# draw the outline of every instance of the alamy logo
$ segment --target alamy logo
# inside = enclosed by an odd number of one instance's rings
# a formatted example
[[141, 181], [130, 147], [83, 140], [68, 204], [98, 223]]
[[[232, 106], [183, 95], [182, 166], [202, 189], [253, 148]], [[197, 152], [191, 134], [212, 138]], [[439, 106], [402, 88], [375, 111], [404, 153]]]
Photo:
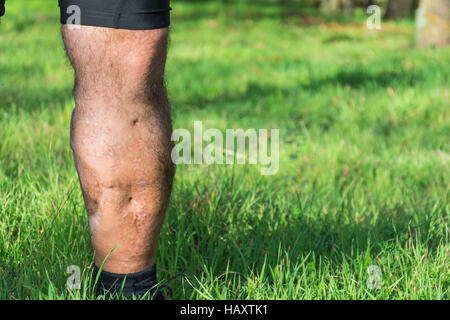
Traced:
[[72, 290], [79, 290], [80, 288], [81, 278], [81, 274], [80, 267], [76, 265], [72, 265], [67, 267], [66, 273], [70, 275], [66, 281], [66, 285], [67, 289]]
[[372, 5], [367, 8], [367, 14], [372, 14], [367, 20], [367, 28], [371, 29], [375, 29], [380, 30], [381, 28], [381, 9], [379, 6], [375, 5]]
[[81, 21], [81, 10], [79, 6], [75, 5], [70, 5], [67, 9], [67, 14], [70, 14], [66, 22], [67, 27], [70, 29], [80, 29]]
[[[212, 129], [203, 130], [203, 125], [201, 121], [194, 121], [194, 136], [192, 140], [191, 132], [186, 129], [176, 129], [172, 135], [172, 141], [178, 142], [172, 151], [172, 161], [176, 164], [244, 164], [248, 161], [249, 164], [260, 165], [260, 171], [262, 175], [272, 175], [276, 174], [279, 168], [279, 129], [270, 129], [270, 147], [269, 144], [269, 131], [266, 129], [246, 129], [225, 129], [225, 138], [223, 132], [217, 129]], [[194, 148], [192, 153], [192, 143]]]
[[368, 272], [369, 276], [366, 282], [366, 284], [369, 289], [376, 290], [380, 289], [381, 285], [382, 275], [381, 268], [375, 265], [370, 265], [367, 269], [367, 274]]

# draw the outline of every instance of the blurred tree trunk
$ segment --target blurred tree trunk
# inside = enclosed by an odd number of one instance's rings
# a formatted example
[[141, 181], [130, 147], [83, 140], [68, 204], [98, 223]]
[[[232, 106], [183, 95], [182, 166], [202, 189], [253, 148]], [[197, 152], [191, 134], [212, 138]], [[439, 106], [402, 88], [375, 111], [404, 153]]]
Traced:
[[342, 8], [347, 15], [351, 15], [352, 9], [352, 1], [350, 0], [320, 0], [320, 7], [322, 12], [326, 14], [335, 14], [339, 12]]
[[417, 33], [416, 45], [420, 48], [423, 48], [431, 46], [435, 46], [439, 47], [449, 45], [450, 43], [450, 0], [421, 0], [416, 19]]
[[340, 0], [321, 0], [320, 3], [321, 11], [325, 13], [326, 14], [334, 14], [338, 12], [339, 10]]
[[414, 6], [414, 0], [389, 0], [388, 3], [386, 12], [384, 18], [387, 19], [398, 19], [405, 18], [409, 16], [413, 10]]

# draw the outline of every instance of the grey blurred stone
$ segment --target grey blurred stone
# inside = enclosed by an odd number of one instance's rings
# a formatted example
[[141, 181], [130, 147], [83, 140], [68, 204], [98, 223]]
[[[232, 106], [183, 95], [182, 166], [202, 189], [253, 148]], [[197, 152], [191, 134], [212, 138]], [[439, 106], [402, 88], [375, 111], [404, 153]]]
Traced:
[[450, 44], [450, 0], [421, 0], [416, 16], [416, 30], [417, 28], [416, 45], [419, 48], [424, 48], [432, 46], [442, 47]]

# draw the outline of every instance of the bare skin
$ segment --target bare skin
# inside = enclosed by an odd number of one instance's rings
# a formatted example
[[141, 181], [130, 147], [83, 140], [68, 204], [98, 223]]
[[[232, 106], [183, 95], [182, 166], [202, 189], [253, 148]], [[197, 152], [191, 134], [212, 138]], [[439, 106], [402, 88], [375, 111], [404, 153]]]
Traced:
[[168, 101], [163, 79], [166, 56], [168, 29], [134, 31], [84, 26], [79, 29], [71, 29], [63, 25], [62, 33], [66, 51], [74, 69], [76, 77], [74, 94], [76, 105], [72, 115], [71, 128], [71, 145], [89, 219], [95, 262], [99, 267], [106, 257], [110, 253], [102, 269], [115, 273], [134, 273], [150, 268], [154, 265], [158, 239], [170, 196], [174, 172], [174, 168], [170, 156], [172, 145], [170, 138], [172, 130]]

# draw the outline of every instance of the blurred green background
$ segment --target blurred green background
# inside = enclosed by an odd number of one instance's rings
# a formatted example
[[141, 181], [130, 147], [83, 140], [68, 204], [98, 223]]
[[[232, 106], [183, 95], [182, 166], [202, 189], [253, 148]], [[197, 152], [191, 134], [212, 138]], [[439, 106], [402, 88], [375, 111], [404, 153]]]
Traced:
[[[330, 8], [319, 1], [189, 1], [173, 0], [171, 38], [166, 76], [175, 128], [193, 128], [193, 120], [201, 120], [206, 128], [255, 128], [280, 129], [280, 170], [275, 176], [261, 176], [257, 165], [178, 165], [172, 199], [161, 237], [157, 263], [160, 279], [168, 279], [177, 299], [448, 299], [450, 279], [449, 265], [449, 97], [450, 47], [416, 49], [415, 0], [404, 14], [386, 15], [387, 1], [373, 1], [382, 7], [381, 30], [367, 29], [366, 1], [340, 2]], [[61, 299], [92, 298], [88, 280], [92, 258], [87, 217], [85, 212], [69, 145], [69, 125], [73, 102], [72, 95], [73, 73], [65, 56], [60, 36], [57, 1], [31, 0], [7, 0], [7, 13], [0, 24], [0, 234], [0, 299]], [[77, 264], [82, 270], [82, 287], [80, 291], [66, 289], [66, 267]], [[377, 290], [367, 286], [369, 265], [381, 267], [381, 285]]]

